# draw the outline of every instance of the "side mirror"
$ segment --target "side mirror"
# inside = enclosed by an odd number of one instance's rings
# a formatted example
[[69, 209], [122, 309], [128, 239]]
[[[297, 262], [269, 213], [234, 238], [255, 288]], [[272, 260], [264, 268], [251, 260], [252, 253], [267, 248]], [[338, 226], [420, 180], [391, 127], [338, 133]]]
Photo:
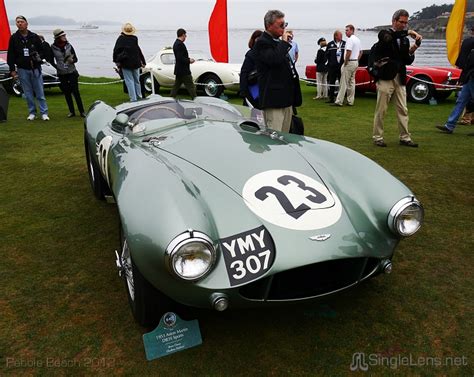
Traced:
[[112, 122], [112, 128], [118, 132], [122, 132], [126, 129], [125, 128], [131, 125], [129, 122], [129, 116], [124, 113], [120, 113], [122, 114], [118, 114]]

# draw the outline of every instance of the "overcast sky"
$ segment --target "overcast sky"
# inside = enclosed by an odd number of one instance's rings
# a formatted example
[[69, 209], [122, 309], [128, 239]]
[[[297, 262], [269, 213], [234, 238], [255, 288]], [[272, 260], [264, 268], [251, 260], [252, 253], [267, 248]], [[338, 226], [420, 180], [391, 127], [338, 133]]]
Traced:
[[[156, 0], [80, 0], [4, 0], [9, 18], [13, 18], [19, 14], [23, 14], [26, 18], [45, 15], [55, 15], [73, 19], [79, 22], [101, 20], [107, 20], [121, 22], [130, 21], [140, 28], [152, 27], [159, 29], [175, 29], [179, 27], [198, 30], [207, 29], [207, 23], [215, 1], [211, 0], [176, 0], [172, 1]], [[356, 1], [340, 0], [306, 0], [284, 1], [236, 0], [228, 0], [228, 20], [230, 28], [261, 28], [263, 23], [263, 15], [269, 9], [281, 9], [285, 14], [291, 28], [298, 29], [306, 28], [313, 29], [343, 27], [350, 22], [359, 28], [367, 28], [378, 25], [389, 24], [394, 11], [399, 8], [405, 8], [411, 13], [433, 4], [455, 3], [453, 0], [399, 0], [395, 2], [379, 0], [360, 0]]]

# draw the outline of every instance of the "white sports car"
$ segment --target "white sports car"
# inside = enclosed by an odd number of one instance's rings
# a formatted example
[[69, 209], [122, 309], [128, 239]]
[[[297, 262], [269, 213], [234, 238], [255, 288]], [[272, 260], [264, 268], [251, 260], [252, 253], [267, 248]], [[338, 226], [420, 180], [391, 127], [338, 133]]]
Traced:
[[[190, 65], [192, 75], [198, 91], [203, 91], [207, 96], [214, 97], [219, 97], [225, 89], [239, 91], [239, 79], [241, 64], [218, 63], [201, 51], [195, 51], [189, 50], [189, 57], [195, 59], [194, 63]], [[146, 72], [152, 72], [154, 79], [153, 85], [156, 93], [160, 87], [173, 87], [175, 80], [174, 69], [175, 59], [172, 47], [165, 47], [155, 54], [152, 59], [148, 61], [144, 70]], [[152, 86], [151, 75], [146, 74], [142, 76], [145, 88], [148, 92], [152, 92]]]

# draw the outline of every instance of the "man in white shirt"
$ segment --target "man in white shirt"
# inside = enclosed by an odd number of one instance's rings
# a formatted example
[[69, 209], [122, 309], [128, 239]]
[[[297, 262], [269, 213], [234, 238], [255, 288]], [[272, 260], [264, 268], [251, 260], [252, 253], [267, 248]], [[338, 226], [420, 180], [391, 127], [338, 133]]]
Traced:
[[355, 30], [354, 25], [350, 24], [345, 27], [345, 32], [347, 39], [345, 47], [345, 52], [344, 63], [341, 69], [341, 82], [339, 92], [334, 104], [336, 106], [343, 106], [344, 100], [347, 94], [347, 104], [353, 107], [355, 95], [355, 76], [358, 66], [358, 62], [362, 54], [361, 43], [359, 38], [354, 35]]

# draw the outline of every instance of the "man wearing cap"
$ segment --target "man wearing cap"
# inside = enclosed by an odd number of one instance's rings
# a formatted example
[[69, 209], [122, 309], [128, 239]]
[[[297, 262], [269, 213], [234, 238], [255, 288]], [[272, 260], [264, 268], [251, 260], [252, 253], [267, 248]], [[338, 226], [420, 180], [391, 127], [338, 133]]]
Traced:
[[140, 68], [145, 66], [146, 62], [142, 52], [138, 44], [138, 39], [135, 35], [136, 31], [135, 27], [129, 22], [128, 22], [123, 25], [121, 34], [117, 40], [113, 52], [113, 60], [122, 71], [131, 103], [142, 98], [142, 95], [139, 76], [140, 76]]
[[16, 24], [18, 30], [10, 37], [8, 51], [7, 60], [10, 70], [10, 74], [13, 79], [19, 78], [27, 103], [29, 114], [26, 120], [33, 121], [36, 117], [36, 108], [35, 97], [38, 102], [41, 118], [45, 121], [49, 121], [48, 109], [44, 93], [42, 72], [41, 69], [42, 59], [45, 57], [41, 40], [38, 35], [28, 30], [28, 22], [24, 16], [17, 16], [15, 20]]
[[362, 55], [361, 42], [359, 38], [354, 35], [355, 27], [351, 24], [345, 26], [345, 33], [347, 38], [345, 48], [344, 62], [341, 68], [341, 77], [340, 79], [341, 83], [337, 98], [333, 104], [337, 106], [343, 106], [344, 99], [347, 94], [347, 103], [350, 107], [354, 105], [355, 93], [355, 76], [359, 60]]
[[315, 60], [316, 68], [317, 90], [317, 95], [312, 99], [322, 99], [328, 97], [328, 89], [327, 82], [328, 68], [327, 63], [326, 48], [327, 44], [325, 38], [322, 37], [318, 39], [317, 43], [320, 47], [317, 53]]
[[177, 38], [173, 46], [173, 50], [175, 58], [175, 65], [174, 69], [175, 79], [174, 85], [171, 91], [171, 97], [175, 98], [181, 85], [184, 84], [191, 98], [194, 99], [197, 95], [190, 68], [190, 64], [195, 63], [194, 59], [189, 57], [188, 51], [184, 43], [187, 37], [186, 30], [181, 28], [177, 30]]
[[64, 94], [69, 110], [68, 118], [75, 116], [74, 104], [73, 102], [72, 95], [75, 98], [79, 113], [81, 117], [85, 117], [85, 112], [79, 90], [78, 80], [79, 74], [75, 66], [78, 60], [76, 53], [72, 45], [67, 41], [66, 34], [62, 29], [55, 29], [53, 32], [54, 38], [54, 42], [51, 46], [51, 52], [50, 63], [56, 68], [61, 88]]

